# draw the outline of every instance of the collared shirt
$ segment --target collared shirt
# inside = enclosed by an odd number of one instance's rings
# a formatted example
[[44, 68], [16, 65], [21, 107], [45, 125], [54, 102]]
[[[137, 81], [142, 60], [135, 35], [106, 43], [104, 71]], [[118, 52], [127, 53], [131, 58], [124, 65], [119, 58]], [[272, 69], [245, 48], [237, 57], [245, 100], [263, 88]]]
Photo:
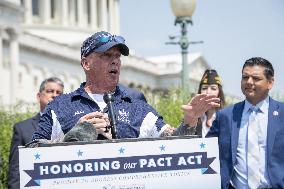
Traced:
[[[39, 122], [39, 129], [33, 134], [33, 140], [38, 139], [46, 139], [55, 142], [62, 138], [67, 132], [73, 128], [81, 117], [89, 113], [97, 111], [104, 112], [108, 112], [107, 106], [101, 111], [98, 105], [86, 92], [84, 88], [84, 82], [77, 90], [71, 93], [60, 95], [47, 105]], [[117, 86], [114, 96], [114, 101], [113, 106], [117, 121], [117, 132], [118, 138], [156, 137], [158, 137], [167, 127], [162, 118], [149, 104], [144, 101], [133, 98], [128, 94], [127, 90], [120, 90], [120, 86]]]
[[[242, 117], [239, 134], [239, 138], [238, 143], [237, 150], [236, 165], [235, 163], [232, 179], [231, 181], [235, 188], [244, 189], [248, 188], [247, 181], [247, 154], [248, 150], [247, 148], [248, 138], [247, 140], [248, 123], [250, 112], [249, 110], [253, 105], [246, 100], [242, 115]], [[271, 187], [270, 180], [269, 182], [267, 167], [266, 163], [267, 157], [266, 158], [267, 135], [268, 119], [269, 97], [254, 106], [259, 109], [256, 119], [258, 120], [258, 139], [259, 137], [258, 143], [260, 151], [260, 175], [261, 175], [259, 188], [267, 188]]]
[[[207, 134], [210, 129], [210, 127], [208, 127], [206, 123], [208, 118], [207, 119], [207, 115], [205, 113], [204, 116], [203, 115], [201, 119], [202, 123], [202, 137], [204, 138]], [[216, 118], [216, 113], [214, 113], [213, 116], [213, 120], [217, 119]]]

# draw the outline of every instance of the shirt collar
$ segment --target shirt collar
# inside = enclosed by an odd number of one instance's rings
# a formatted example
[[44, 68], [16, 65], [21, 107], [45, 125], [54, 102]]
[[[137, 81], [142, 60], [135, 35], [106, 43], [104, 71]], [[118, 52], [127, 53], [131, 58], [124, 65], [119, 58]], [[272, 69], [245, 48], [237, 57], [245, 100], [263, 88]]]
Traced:
[[269, 96], [266, 97], [266, 98], [255, 105], [255, 106], [251, 104], [251, 103], [246, 100], [245, 101], [244, 112], [248, 112], [250, 108], [254, 106], [255, 107], [259, 109], [261, 111], [259, 112], [266, 113], [268, 112], [269, 102]]
[[[71, 96], [72, 99], [78, 96], [79, 96], [92, 100], [85, 90], [84, 87], [86, 83], [87, 82], [84, 82], [80, 84], [80, 87], [71, 94], [72, 98]], [[116, 85], [116, 90], [114, 94], [115, 98], [127, 99], [127, 100], [131, 101], [133, 100], [131, 96], [131, 95], [128, 94], [127, 90], [122, 90], [119, 85], [117, 87]]]

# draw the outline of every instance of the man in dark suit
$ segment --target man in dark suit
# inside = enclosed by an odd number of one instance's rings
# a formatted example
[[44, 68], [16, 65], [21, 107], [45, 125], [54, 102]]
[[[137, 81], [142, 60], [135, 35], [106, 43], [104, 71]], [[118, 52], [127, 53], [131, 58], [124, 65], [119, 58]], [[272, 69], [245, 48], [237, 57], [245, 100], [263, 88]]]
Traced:
[[[284, 188], [284, 121], [284, 103], [273, 100], [268, 94], [274, 83], [274, 69], [270, 62], [262, 58], [257, 57], [247, 60], [243, 66], [242, 72], [241, 89], [247, 100], [221, 110], [217, 113], [216, 118], [207, 136], [208, 137], [218, 137], [220, 160], [221, 185], [223, 189], [228, 188], [235, 188], [239, 189], [246, 188]], [[188, 115], [194, 115], [192, 106], [190, 111], [188, 107], [184, 112]], [[195, 121], [187, 116], [186, 123], [191, 124]]]
[[46, 105], [51, 101], [57, 96], [62, 94], [64, 87], [63, 82], [59, 79], [55, 77], [51, 77], [43, 81], [40, 86], [39, 91], [37, 94], [37, 99], [39, 103], [40, 107], [40, 112], [33, 117], [23, 121], [19, 122], [14, 125], [13, 134], [10, 151], [9, 160], [8, 189], [20, 189], [19, 170], [19, 161], [18, 146], [23, 146], [29, 142], [30, 142], [33, 134], [36, 130], [38, 126], [38, 123], [40, 119], [40, 115], [43, 111]]

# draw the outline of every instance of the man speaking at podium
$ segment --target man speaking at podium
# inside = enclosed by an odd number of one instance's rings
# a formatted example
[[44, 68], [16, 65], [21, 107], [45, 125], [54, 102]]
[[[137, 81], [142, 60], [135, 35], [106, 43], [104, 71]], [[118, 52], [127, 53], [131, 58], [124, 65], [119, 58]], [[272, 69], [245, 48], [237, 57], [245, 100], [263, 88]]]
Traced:
[[[189, 130], [187, 126], [183, 125], [176, 130], [164, 123], [162, 117], [158, 114], [154, 108], [144, 101], [133, 97], [127, 89], [122, 90], [120, 85], [118, 85], [121, 65], [121, 55], [128, 56], [129, 50], [123, 37], [113, 35], [107, 32], [102, 31], [96, 33], [85, 40], [81, 47], [81, 64], [86, 76], [86, 82], [82, 83], [80, 88], [69, 94], [65, 94], [59, 97], [47, 106], [43, 115], [39, 123], [39, 129], [33, 134], [33, 140], [42, 139], [46, 139], [52, 142], [61, 142], [65, 134], [69, 131], [76, 125], [86, 122], [92, 123], [95, 127], [98, 134], [98, 139], [114, 138], [108, 128], [110, 121], [107, 114], [109, 109], [103, 99], [103, 95], [108, 92], [113, 93], [113, 109], [116, 119], [116, 132], [117, 138], [155, 137], [182, 134], [187, 134]], [[219, 106], [217, 98], [207, 97], [200, 99], [200, 101], [205, 109], [215, 106]]]

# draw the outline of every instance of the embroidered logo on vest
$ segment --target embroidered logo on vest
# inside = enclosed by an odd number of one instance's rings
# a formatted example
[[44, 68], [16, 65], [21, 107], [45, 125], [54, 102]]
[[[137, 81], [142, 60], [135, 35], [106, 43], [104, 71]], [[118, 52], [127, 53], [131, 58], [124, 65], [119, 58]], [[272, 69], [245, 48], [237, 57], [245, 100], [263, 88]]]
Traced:
[[118, 115], [117, 119], [120, 121], [125, 122], [129, 124], [130, 124], [129, 116], [129, 112], [127, 112], [123, 109], [118, 111]]
[[84, 113], [84, 111], [76, 111], [74, 115], [74, 116]]

